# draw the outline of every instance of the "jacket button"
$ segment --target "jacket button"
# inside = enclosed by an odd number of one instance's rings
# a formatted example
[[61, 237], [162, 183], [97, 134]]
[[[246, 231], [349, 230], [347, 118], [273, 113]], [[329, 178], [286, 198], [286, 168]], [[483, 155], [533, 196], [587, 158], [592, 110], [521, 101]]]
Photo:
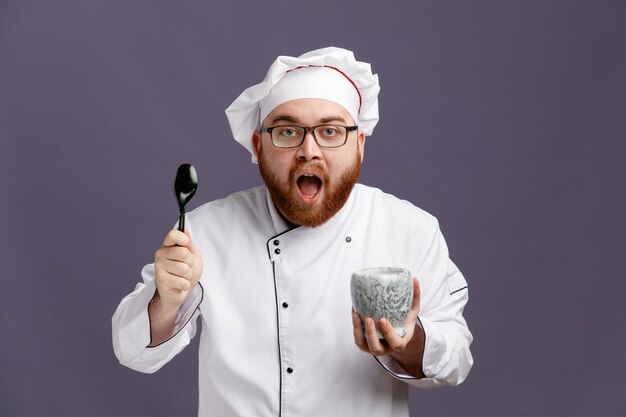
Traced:
[[287, 371], [289, 374], [293, 373], [293, 370], [290, 366], [289, 368], [288, 366]]
[[276, 247], [277, 246], [280, 244], [279, 240], [274, 240], [273, 243]]
[[350, 240], [352, 240], [350, 236], [347, 236], [345, 239], [347, 243], [348, 241], [348, 243], [352, 241]]
[[283, 308], [286, 308], [290, 305], [286, 302], [283, 302], [282, 305]]
[[277, 254], [280, 254], [281, 252], [279, 248], [277, 248], [277, 250], [276, 248], [274, 252]]

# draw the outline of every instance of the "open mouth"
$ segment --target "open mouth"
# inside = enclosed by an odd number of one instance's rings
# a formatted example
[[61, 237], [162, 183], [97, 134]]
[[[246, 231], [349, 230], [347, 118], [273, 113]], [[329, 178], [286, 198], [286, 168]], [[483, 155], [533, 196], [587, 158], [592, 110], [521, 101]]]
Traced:
[[322, 187], [322, 181], [319, 177], [314, 174], [307, 173], [299, 176], [297, 180], [297, 185], [303, 202], [308, 203], [313, 203], [318, 195]]

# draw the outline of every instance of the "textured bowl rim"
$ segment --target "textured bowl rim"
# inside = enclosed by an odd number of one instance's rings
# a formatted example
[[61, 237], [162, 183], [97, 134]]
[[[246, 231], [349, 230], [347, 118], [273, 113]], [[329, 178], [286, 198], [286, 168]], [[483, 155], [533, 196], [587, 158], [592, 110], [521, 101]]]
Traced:
[[408, 269], [400, 267], [376, 266], [378, 267], [371, 267], [363, 268], [353, 272], [354, 275], [363, 275], [370, 274], [375, 271], [384, 271], [394, 273], [408, 273], [410, 276], [410, 272]]

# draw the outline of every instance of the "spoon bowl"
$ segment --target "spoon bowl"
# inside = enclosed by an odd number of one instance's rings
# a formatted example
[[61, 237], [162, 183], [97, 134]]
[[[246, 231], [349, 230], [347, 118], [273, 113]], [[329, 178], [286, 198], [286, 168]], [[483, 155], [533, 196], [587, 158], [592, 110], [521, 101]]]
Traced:
[[186, 163], [179, 166], [173, 183], [173, 191], [178, 204], [180, 213], [178, 230], [184, 231], [185, 206], [191, 199], [194, 196], [197, 189], [197, 174], [195, 168], [190, 164]]

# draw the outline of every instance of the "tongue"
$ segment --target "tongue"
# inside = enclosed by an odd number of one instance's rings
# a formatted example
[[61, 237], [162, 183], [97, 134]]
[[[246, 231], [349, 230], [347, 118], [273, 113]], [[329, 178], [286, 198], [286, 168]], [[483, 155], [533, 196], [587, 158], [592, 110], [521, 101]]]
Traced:
[[316, 194], [320, 185], [320, 181], [317, 177], [303, 176], [299, 178], [298, 183], [300, 190], [302, 194], [308, 196], [312, 196]]

